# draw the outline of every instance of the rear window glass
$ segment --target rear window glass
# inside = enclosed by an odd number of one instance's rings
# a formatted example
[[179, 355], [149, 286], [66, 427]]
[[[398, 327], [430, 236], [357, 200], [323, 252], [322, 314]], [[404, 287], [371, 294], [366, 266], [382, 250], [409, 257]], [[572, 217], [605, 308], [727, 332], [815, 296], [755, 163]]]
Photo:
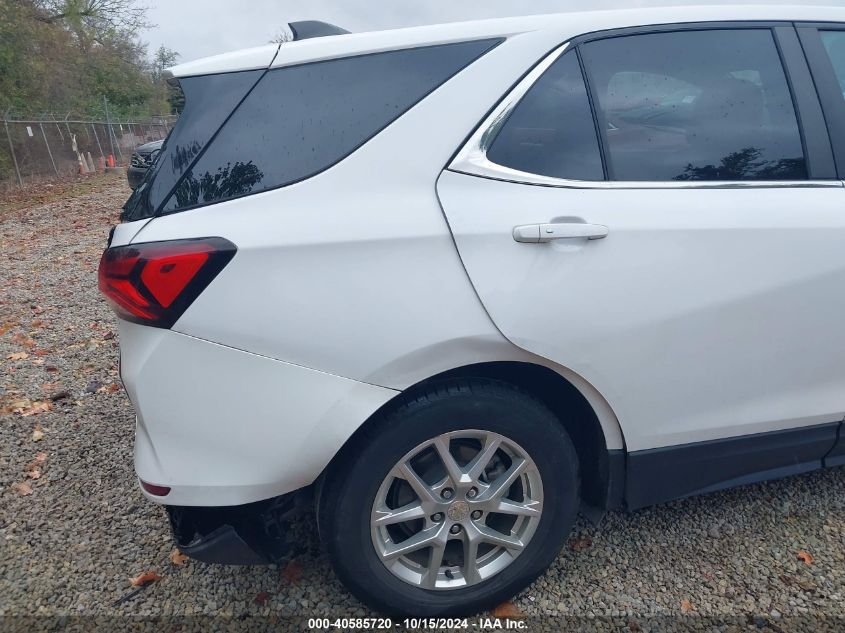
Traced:
[[175, 128], [167, 139], [154, 165], [150, 168], [144, 181], [134, 192], [124, 207], [123, 220], [129, 221], [151, 217], [166, 199], [179, 179], [237, 105], [260, 78], [264, 70], [249, 71], [183, 78], [179, 83], [186, 99], [186, 105]]
[[845, 31], [822, 31], [821, 35], [823, 43], [832, 63], [844, 99], [845, 97]]
[[770, 29], [735, 29], [667, 32], [617, 37], [590, 42], [582, 46], [583, 60], [595, 94], [607, 150], [608, 170], [612, 180], [630, 181], [711, 180], [800, 180], [808, 178], [800, 131], [786, 75]]
[[330, 167], [350, 154], [456, 73], [496, 45], [501, 40], [485, 40], [394, 51], [311, 63], [268, 71], [184, 176], [161, 212], [169, 213], [283, 186], [308, 178]]
[[602, 180], [604, 176], [598, 140], [585, 84], [576, 54], [573, 50], [560, 57], [531, 88], [509, 117], [488, 151], [487, 156], [492, 162], [521, 171], [559, 178], [579, 180]]

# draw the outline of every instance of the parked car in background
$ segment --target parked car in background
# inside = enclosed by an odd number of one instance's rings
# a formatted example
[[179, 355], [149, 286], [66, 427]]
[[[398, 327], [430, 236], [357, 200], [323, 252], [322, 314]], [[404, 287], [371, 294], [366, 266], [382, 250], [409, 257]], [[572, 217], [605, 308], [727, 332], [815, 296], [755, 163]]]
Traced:
[[127, 177], [129, 185], [133, 190], [137, 188], [160, 153], [164, 140], [159, 140], [144, 144], [136, 148], [131, 157], [129, 166], [127, 170]]
[[319, 529], [340, 579], [363, 601], [388, 613], [431, 615], [478, 612], [512, 596], [546, 569], [567, 537], [580, 507], [636, 509], [684, 496], [845, 463], [845, 100], [842, 93], [845, 9], [740, 5], [590, 12], [516, 18], [327, 37], [244, 51], [177, 66], [188, 104], [160, 158], [127, 203], [100, 264], [100, 287], [120, 316], [121, 376], [137, 414], [135, 466], [145, 496], [166, 507], [181, 551], [201, 560], [225, 563], [275, 562], [291, 551], [290, 517], [309, 493], [315, 498]]

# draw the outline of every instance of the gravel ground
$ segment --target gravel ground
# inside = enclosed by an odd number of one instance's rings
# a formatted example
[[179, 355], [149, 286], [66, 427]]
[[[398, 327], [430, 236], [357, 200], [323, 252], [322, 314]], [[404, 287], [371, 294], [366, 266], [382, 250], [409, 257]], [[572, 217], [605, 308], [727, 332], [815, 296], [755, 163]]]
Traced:
[[[277, 625], [290, 616], [372, 616], [342, 588], [313, 541], [307, 551], [285, 569], [209, 566], [191, 561], [179, 567], [170, 561], [172, 547], [164, 513], [138, 493], [132, 470], [133, 411], [118, 382], [115, 319], [96, 293], [96, 266], [109, 229], [129, 191], [118, 174], [31, 203], [0, 204], [0, 543], [0, 617], [0, 629], [24, 615], [79, 616], [161, 616], [207, 614], [232, 616], [231, 623], [269, 615]], [[596, 527], [582, 520], [553, 567], [513, 601], [530, 630], [588, 629], [663, 630], [684, 621], [693, 629], [844, 630], [845, 622], [845, 469], [841, 468], [667, 504], [629, 514], [611, 513]], [[128, 578], [151, 569], [162, 577], [133, 596]], [[811, 565], [798, 559], [799, 551], [812, 556]], [[306, 532], [312, 519], [304, 518], [302, 528]], [[722, 625], [734, 617], [735, 626]]]

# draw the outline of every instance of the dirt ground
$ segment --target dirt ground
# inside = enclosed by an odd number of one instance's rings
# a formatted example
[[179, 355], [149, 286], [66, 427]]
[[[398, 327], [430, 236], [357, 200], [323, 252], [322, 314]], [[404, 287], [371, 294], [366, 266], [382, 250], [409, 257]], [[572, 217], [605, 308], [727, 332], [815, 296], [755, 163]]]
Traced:
[[[240, 568], [171, 561], [172, 545], [164, 512], [141, 496], [132, 471], [133, 412], [118, 380], [115, 318], [97, 294], [96, 269], [108, 232], [129, 192], [121, 173], [0, 197], [0, 630], [27, 615], [97, 617], [216, 615], [244, 622], [257, 615], [276, 625], [291, 617], [370, 615], [338, 582], [314, 539], [306, 543], [307, 552], [285, 567]], [[683, 621], [695, 630], [845, 630], [845, 469], [840, 468], [667, 504], [631, 513], [612, 512], [596, 527], [581, 519], [554, 565], [508, 607], [525, 616], [526, 630], [573, 630], [600, 622], [617, 631], [664, 630]], [[151, 570], [162, 578], [135, 592], [128, 579]], [[305, 517], [303, 534], [313, 530]]]

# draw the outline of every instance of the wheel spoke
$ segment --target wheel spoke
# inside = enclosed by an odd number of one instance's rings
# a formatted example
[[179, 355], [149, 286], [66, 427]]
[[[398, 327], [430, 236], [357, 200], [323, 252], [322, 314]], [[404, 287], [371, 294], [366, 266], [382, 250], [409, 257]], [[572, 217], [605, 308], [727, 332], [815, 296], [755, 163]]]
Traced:
[[498, 499], [490, 507], [489, 512], [500, 513], [502, 514], [533, 517], [541, 515], [542, 505], [539, 501], [528, 501], [524, 502], [512, 501], [508, 499]]
[[440, 435], [434, 440], [433, 445], [451, 480], [453, 485], [456, 486], [462, 482], [466, 477], [461, 468], [449, 450], [450, 443], [450, 439], [448, 435]]
[[447, 539], [439, 536], [438, 539], [431, 545], [428, 566], [421, 580], [421, 586], [431, 589], [435, 588], [446, 547]]
[[464, 539], [464, 563], [462, 572], [467, 585], [473, 584], [479, 582], [481, 578], [477, 562], [478, 547], [480, 540], [476, 535], [475, 537], [468, 537]]
[[509, 550], [514, 550], [519, 551], [523, 549], [524, 545], [521, 540], [514, 536], [510, 535], [506, 535], [491, 528], [485, 525], [477, 525], [476, 528], [479, 533], [481, 541], [486, 543], [503, 547]]
[[438, 541], [445, 524], [441, 524], [436, 526], [422, 530], [405, 540], [397, 544], [389, 544], [382, 556], [386, 560], [391, 560], [408, 554], [431, 545]]
[[437, 501], [429, 486], [413, 469], [408, 463], [403, 463], [398, 466], [398, 472], [397, 476], [406, 480], [418, 497], [421, 503], [436, 503]]
[[378, 526], [382, 526], [391, 525], [408, 521], [425, 517], [426, 513], [422, 506], [419, 502], [413, 502], [396, 509], [379, 509], [374, 512], [374, 517], [372, 524]]
[[477, 481], [480, 476], [498, 449], [502, 441], [500, 436], [494, 434], [490, 434], [486, 437], [484, 445], [477, 455], [473, 459], [467, 467], [467, 474], [472, 481]]
[[527, 466], [526, 460], [525, 459], [514, 460], [508, 470], [491, 483], [488, 489], [484, 491], [483, 496], [478, 500], [488, 500], [497, 499], [503, 497], [517, 479], [525, 470]]

